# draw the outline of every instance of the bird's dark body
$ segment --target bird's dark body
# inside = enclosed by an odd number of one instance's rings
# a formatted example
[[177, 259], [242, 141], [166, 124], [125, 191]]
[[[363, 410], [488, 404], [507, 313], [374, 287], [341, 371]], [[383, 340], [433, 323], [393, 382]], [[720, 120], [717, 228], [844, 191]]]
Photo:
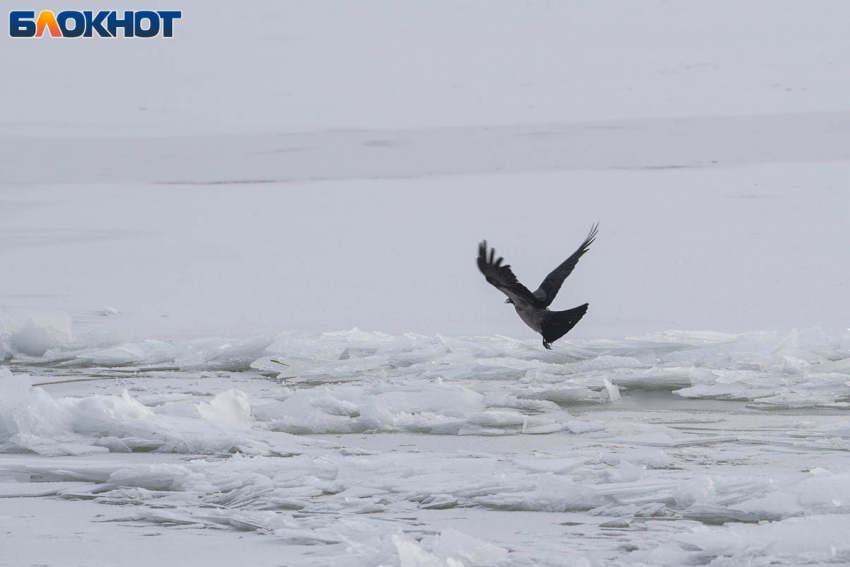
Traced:
[[532, 293], [518, 281], [508, 265], [502, 265], [503, 257], [496, 258], [494, 249], [488, 250], [485, 240], [479, 246], [478, 266], [489, 282], [508, 296], [507, 303], [513, 304], [520, 318], [533, 330], [543, 336], [543, 347], [550, 349], [552, 343], [571, 330], [585, 314], [588, 308], [587, 303], [565, 311], [551, 311], [548, 307], [553, 301], [566, 277], [570, 275], [581, 256], [585, 254], [596, 237], [598, 226], [594, 225], [582, 245], [566, 260], [547, 276], [536, 291]]

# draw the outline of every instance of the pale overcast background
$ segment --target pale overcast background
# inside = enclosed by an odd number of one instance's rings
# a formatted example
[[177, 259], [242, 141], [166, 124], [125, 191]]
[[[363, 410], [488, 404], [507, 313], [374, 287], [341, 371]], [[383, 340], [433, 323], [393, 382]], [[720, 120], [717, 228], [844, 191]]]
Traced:
[[[63, 309], [72, 315], [75, 331], [114, 330], [136, 338], [270, 334], [293, 329], [323, 331], [353, 328], [398, 332], [533, 336], [474, 267], [477, 243], [486, 238], [512, 265], [521, 281], [531, 288], [577, 247], [593, 222], [600, 222], [599, 238], [564, 286], [553, 307], [564, 310], [589, 300], [591, 309], [571, 337], [619, 337], [668, 329], [781, 330], [814, 326], [842, 330], [848, 326], [850, 173], [850, 7], [847, 3], [763, 2], [530, 2], [427, 2], [246, 2], [229, 11], [186, 0], [172, 40], [1, 40], [0, 63], [5, 78], [0, 112], [0, 309]], [[100, 318], [105, 306], [121, 313]]]

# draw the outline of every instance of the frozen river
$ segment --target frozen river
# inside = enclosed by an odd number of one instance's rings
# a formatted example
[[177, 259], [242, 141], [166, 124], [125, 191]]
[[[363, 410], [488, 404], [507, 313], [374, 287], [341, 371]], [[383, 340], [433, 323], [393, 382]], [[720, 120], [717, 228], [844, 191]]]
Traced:
[[[787, 335], [670, 332], [638, 339], [560, 342], [550, 353], [534, 342], [503, 338], [400, 335], [362, 332], [284, 335], [240, 341], [140, 342], [95, 349], [56, 349], [11, 363], [2, 371], [0, 494], [9, 513], [3, 515], [4, 560], [9, 565], [60, 560], [66, 552], [84, 554], [92, 536], [146, 552], [121, 557], [120, 564], [146, 564], [149, 553], [164, 553], [183, 564], [203, 565], [243, 550], [256, 565], [515, 565], [634, 564], [842, 563], [849, 559], [850, 475], [845, 456], [850, 447], [850, 335], [832, 335], [813, 329]], [[45, 541], [43, 515], [60, 518]]]
[[[183, 0], [173, 39], [0, 38], [0, 68], [8, 79], [0, 106], [0, 566], [302, 566], [398, 567], [696, 565], [715, 567], [850, 564], [850, 224], [850, 33], [850, 4], [839, 1], [594, 2], [435, 0], [427, 2], [248, 2], [239, 15], [199, 0]], [[485, 238], [531, 289], [572, 251], [596, 221], [600, 234], [551, 305], [559, 310], [590, 302], [586, 317], [548, 352], [475, 268], [476, 245]]]

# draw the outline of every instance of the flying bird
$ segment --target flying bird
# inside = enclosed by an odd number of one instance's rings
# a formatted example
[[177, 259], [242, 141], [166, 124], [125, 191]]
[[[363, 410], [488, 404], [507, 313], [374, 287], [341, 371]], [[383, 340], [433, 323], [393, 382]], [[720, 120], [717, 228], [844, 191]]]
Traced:
[[533, 293], [517, 280], [509, 265], [502, 265], [503, 257], [497, 257], [493, 248], [488, 249], [486, 240], [479, 243], [478, 266], [488, 282], [509, 297], [504, 303], [513, 304], [520, 318], [533, 330], [543, 336], [543, 346], [547, 349], [551, 349], [551, 344], [571, 330], [585, 314], [588, 308], [589, 303], [564, 311], [552, 311], [548, 308], [560, 289], [563, 282], [572, 272], [579, 260], [588, 250], [597, 235], [598, 224], [595, 224], [582, 244], [574, 253], [550, 273]]

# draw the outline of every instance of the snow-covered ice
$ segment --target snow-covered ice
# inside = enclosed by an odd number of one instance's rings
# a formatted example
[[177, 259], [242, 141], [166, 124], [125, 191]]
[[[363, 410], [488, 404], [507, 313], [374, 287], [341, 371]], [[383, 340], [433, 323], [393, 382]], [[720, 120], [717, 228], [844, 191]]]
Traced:
[[[567, 562], [674, 565], [724, 561], [843, 562], [850, 552], [844, 537], [850, 512], [850, 468], [840, 456], [850, 451], [850, 422], [842, 411], [850, 400], [850, 334], [831, 335], [815, 328], [800, 332], [742, 334], [671, 332], [621, 340], [563, 341], [551, 352], [531, 340], [369, 332], [287, 333], [271, 338], [171, 342], [152, 349], [144, 343], [113, 344], [107, 357], [95, 346], [55, 345], [40, 356], [13, 351], [0, 376], [0, 496], [92, 501], [119, 508], [112, 521], [167, 529], [236, 530], [269, 537], [286, 546], [286, 564], [417, 565], [563, 564]], [[537, 513], [528, 528], [515, 524], [511, 514]], [[472, 524], [503, 523], [493, 531]]]

